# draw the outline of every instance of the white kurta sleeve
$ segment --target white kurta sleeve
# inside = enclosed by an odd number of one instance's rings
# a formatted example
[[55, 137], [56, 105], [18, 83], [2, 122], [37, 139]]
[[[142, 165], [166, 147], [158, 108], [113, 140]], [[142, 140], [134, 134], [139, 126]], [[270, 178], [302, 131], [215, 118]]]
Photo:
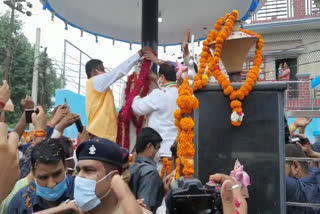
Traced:
[[143, 98], [139, 97], [141, 96], [136, 96], [133, 101], [132, 106], [133, 113], [139, 116], [146, 115], [158, 109], [159, 103], [160, 102], [159, 97], [157, 94], [159, 93], [159, 90], [153, 90], [150, 94]]
[[112, 71], [99, 75], [93, 77], [93, 86], [96, 91], [103, 93], [115, 82], [124, 76], [128, 74], [132, 67], [139, 61], [140, 57], [139, 53], [136, 53], [136, 54], [132, 56], [115, 68]]

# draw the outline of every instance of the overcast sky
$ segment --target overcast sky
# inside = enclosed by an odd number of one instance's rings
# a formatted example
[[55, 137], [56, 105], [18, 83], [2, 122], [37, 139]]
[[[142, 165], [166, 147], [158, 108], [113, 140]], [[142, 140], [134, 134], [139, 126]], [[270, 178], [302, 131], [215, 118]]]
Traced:
[[[16, 11], [19, 19], [23, 21], [24, 25], [24, 33], [31, 43], [34, 44], [36, 37], [36, 28], [41, 28], [41, 47], [47, 47], [47, 54], [55, 60], [58, 74], [59, 76], [61, 73], [61, 66], [63, 61], [64, 41], [66, 39], [92, 57], [100, 59], [104, 62], [105, 67], [112, 68], [116, 66], [138, 51], [140, 49], [140, 45], [133, 45], [131, 52], [128, 43], [125, 43], [116, 41], [114, 47], [112, 44], [112, 40], [99, 37], [98, 39], [98, 43], [96, 43], [95, 36], [84, 32], [83, 37], [80, 37], [80, 30], [69, 26], [67, 31], [65, 28], [65, 23], [55, 16], [54, 21], [51, 20], [51, 13], [47, 10], [43, 10], [43, 7], [39, 0], [36, 0], [32, 2], [33, 6], [31, 10], [33, 15], [30, 18]], [[67, 66], [66, 70], [67, 82], [66, 88], [75, 92], [78, 92], [79, 60], [79, 52], [70, 46], [67, 46], [66, 54], [70, 55], [66, 57]], [[180, 46], [166, 47], [166, 54], [165, 54], [162, 46], [158, 48], [159, 59], [175, 61], [177, 56], [181, 56], [182, 55]], [[81, 83], [81, 94], [85, 94], [85, 84], [86, 78], [84, 70], [82, 66]], [[0, 13], [3, 14], [10, 8], [1, 1], [0, 2]], [[83, 57], [82, 64], [85, 64], [88, 59], [89, 58]], [[202, 50], [196, 46], [196, 53]], [[185, 36], [181, 35], [181, 42]]]

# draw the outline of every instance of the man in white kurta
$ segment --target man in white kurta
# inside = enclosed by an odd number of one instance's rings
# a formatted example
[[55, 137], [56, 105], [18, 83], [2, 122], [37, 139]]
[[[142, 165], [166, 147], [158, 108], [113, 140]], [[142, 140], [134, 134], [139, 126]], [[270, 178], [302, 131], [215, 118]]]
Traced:
[[[176, 82], [176, 74], [174, 66], [170, 64], [166, 63], [162, 63], [159, 70], [158, 75], [158, 79], [157, 81], [159, 88], [153, 89], [151, 93], [143, 98], [138, 97], [140, 96], [135, 97], [133, 102], [132, 107], [134, 113], [139, 116], [143, 115], [147, 115], [148, 121], [148, 126], [156, 130], [161, 136], [163, 140], [157, 155], [158, 159], [154, 161], [160, 161], [158, 157], [166, 157], [171, 156], [170, 146], [175, 142], [177, 135], [177, 129], [174, 124], [174, 111], [178, 108], [176, 102], [178, 95], [178, 90]], [[158, 171], [161, 166], [161, 164], [158, 164]]]

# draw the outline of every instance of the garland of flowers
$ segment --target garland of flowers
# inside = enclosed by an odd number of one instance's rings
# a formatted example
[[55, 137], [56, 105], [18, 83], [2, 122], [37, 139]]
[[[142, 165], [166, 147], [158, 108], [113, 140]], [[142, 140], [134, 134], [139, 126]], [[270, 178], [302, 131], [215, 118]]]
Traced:
[[189, 84], [187, 77], [183, 83], [180, 87], [178, 91], [179, 95], [177, 99], [177, 104], [180, 109], [179, 109], [174, 112], [175, 122], [178, 132], [177, 138], [176, 140], [178, 144], [177, 152], [177, 156], [181, 158], [181, 159], [175, 161], [179, 162], [176, 169], [178, 175], [175, 176], [180, 177], [180, 163], [184, 165], [182, 173], [186, 176], [192, 176], [194, 172], [193, 166], [189, 160], [193, 158], [195, 152], [193, 142], [194, 131], [193, 133], [194, 122], [190, 116], [193, 110], [199, 108], [199, 103], [197, 99], [193, 95], [193, 91]]
[[161, 175], [160, 176], [162, 180], [164, 177], [167, 166], [167, 164], [168, 158], [163, 158], [162, 164]]
[[[261, 35], [245, 30], [241, 29], [241, 31], [250, 35], [255, 36], [259, 39], [256, 43], [255, 57], [253, 61], [254, 63], [252, 68], [249, 72], [246, 80], [244, 84], [237, 91], [232, 87], [230, 81], [220, 69], [218, 65], [220, 58], [224, 41], [228, 38], [232, 31], [234, 22], [238, 16], [238, 11], [234, 10], [230, 14], [226, 13], [225, 17], [221, 17], [214, 26], [217, 31], [211, 30], [207, 38], [203, 43], [203, 50], [201, 54], [199, 69], [197, 74], [194, 79], [194, 84], [193, 88], [195, 91], [202, 88], [207, 84], [209, 76], [214, 76], [215, 78], [221, 86], [225, 95], [228, 96], [231, 101], [230, 106], [232, 110], [231, 118], [231, 122], [233, 126], [238, 127], [240, 126], [244, 116], [241, 102], [245, 97], [249, 95], [257, 80], [259, 76], [260, 68], [262, 60], [262, 54], [264, 41], [262, 39]], [[214, 55], [212, 56], [208, 46], [212, 41], [216, 41]], [[223, 22], [225, 24], [222, 30], [221, 30]], [[207, 66], [206, 75], [204, 73]]]
[[[126, 86], [125, 93], [125, 99], [126, 101], [124, 105], [121, 109], [118, 116], [118, 126], [117, 143], [121, 146], [128, 149], [129, 147], [129, 123], [131, 119], [136, 129], [136, 131], [138, 134], [142, 126], [144, 117], [142, 116], [137, 119], [134, 115], [132, 109], [132, 104], [134, 97], [136, 97], [142, 89], [141, 96], [146, 96], [149, 90], [149, 84], [147, 80], [148, 73], [151, 66], [151, 61], [144, 59], [141, 68], [138, 78], [135, 82], [134, 87], [130, 93], [132, 81], [135, 78], [133, 74], [129, 76]], [[124, 129], [124, 136], [123, 138], [123, 127]]]
[[[174, 112], [175, 122], [178, 132], [177, 140], [178, 144], [177, 156], [182, 158], [181, 159], [177, 158], [176, 163], [176, 179], [180, 178], [180, 164], [183, 164], [183, 170], [182, 172], [184, 176], [193, 176], [194, 168], [192, 160], [194, 155], [193, 132], [194, 122], [190, 116], [191, 112], [195, 109], [197, 109], [199, 104], [197, 99], [193, 96], [193, 92], [206, 86], [210, 76], [214, 76], [221, 86], [225, 95], [228, 96], [231, 101], [230, 106], [232, 110], [231, 119], [232, 125], [236, 127], [240, 126], [244, 115], [243, 113], [241, 100], [248, 96], [258, 79], [262, 58], [263, 41], [261, 35], [241, 29], [241, 31], [253, 36], [259, 37], [256, 43], [256, 47], [253, 67], [248, 74], [245, 83], [239, 90], [235, 90], [231, 85], [230, 80], [222, 73], [218, 64], [219, 64], [224, 41], [228, 38], [232, 31], [234, 22], [238, 17], [238, 11], [234, 10], [230, 15], [228, 12], [225, 16], [220, 18], [214, 26], [215, 30], [211, 30], [203, 45], [198, 72], [194, 78], [193, 89], [189, 85], [188, 79], [185, 79], [182, 85], [179, 89], [179, 94], [177, 102], [179, 109]], [[212, 55], [208, 45], [214, 41], [216, 41], [214, 55]], [[222, 23], [225, 23], [223, 29], [222, 27]]]
[[161, 171], [161, 176], [160, 174], [161, 179], [163, 179], [165, 175], [165, 174], [167, 170], [167, 175], [169, 175], [172, 171], [172, 164], [171, 160], [170, 160], [167, 158], [163, 158], [163, 165]]
[[176, 177], [174, 178], [178, 179], [180, 176], [180, 158], [176, 158]]

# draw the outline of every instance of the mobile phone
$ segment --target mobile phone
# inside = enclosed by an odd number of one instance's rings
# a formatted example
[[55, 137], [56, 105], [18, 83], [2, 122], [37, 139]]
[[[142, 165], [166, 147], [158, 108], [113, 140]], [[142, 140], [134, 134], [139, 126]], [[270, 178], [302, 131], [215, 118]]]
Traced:
[[32, 114], [34, 113], [38, 114], [39, 112], [39, 111], [37, 108], [36, 110], [32, 109], [26, 109], [25, 111], [25, 115], [26, 123], [32, 123]]
[[83, 129], [83, 125], [82, 124], [81, 119], [79, 119], [75, 122], [78, 132], [81, 133], [82, 133]]
[[25, 115], [26, 123], [32, 123], [32, 114], [34, 113], [34, 109], [26, 109], [25, 111]]

